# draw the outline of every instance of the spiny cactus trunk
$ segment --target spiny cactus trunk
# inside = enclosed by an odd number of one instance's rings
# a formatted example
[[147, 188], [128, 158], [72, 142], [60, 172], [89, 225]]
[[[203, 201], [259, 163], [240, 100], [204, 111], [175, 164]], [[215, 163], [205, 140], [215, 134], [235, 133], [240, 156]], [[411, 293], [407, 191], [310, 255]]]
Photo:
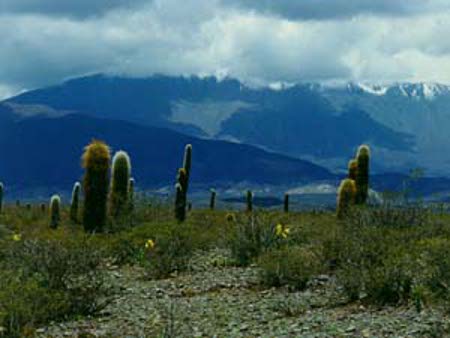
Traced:
[[287, 213], [289, 212], [289, 194], [286, 193], [284, 196], [284, 212]]
[[357, 177], [358, 161], [355, 159], [353, 159], [349, 161], [348, 166], [348, 178], [356, 181]]
[[135, 191], [134, 193], [135, 182], [134, 178], [130, 178], [129, 185], [129, 210], [130, 214], [134, 212], [135, 204], [135, 195], [134, 197]]
[[342, 219], [347, 215], [350, 210], [351, 206], [355, 204], [356, 188], [355, 181], [350, 179], [344, 179], [341, 183], [338, 190], [337, 199], [337, 218]]
[[109, 199], [109, 209], [111, 217], [115, 220], [118, 220], [126, 214], [129, 210], [129, 198], [131, 171], [131, 166], [130, 159], [127, 153], [123, 151], [119, 151], [114, 155], [113, 160], [111, 176], [111, 187]]
[[249, 190], [248, 189], [246, 196], [246, 211], [250, 213], [253, 211], [253, 193]]
[[210, 201], [210, 210], [215, 210], [216, 200], [216, 192], [215, 190], [211, 190]]
[[80, 197], [81, 184], [77, 181], [74, 185], [72, 193], [71, 203], [70, 210], [70, 218], [73, 222], [77, 223], [78, 221], [79, 201]]
[[357, 155], [357, 164], [356, 181], [355, 179], [356, 187], [356, 204], [362, 205], [366, 203], [368, 198], [369, 184], [369, 171], [370, 151], [368, 146], [364, 145], [359, 147]]
[[59, 196], [54, 194], [51, 198], [49, 207], [50, 213], [50, 228], [55, 229], [59, 226], [60, 220], [61, 204], [61, 200]]
[[184, 221], [186, 217], [186, 205], [184, 199], [184, 195], [181, 184], [177, 183], [175, 187], [176, 191], [175, 206], [175, 215], [176, 219], [180, 222]]
[[94, 140], [91, 144], [86, 147], [83, 157], [83, 166], [85, 169], [85, 174], [83, 182], [84, 197], [83, 220], [84, 230], [91, 233], [102, 232], [105, 226], [107, 218], [107, 203], [109, 183], [110, 153], [109, 147], [103, 142]]

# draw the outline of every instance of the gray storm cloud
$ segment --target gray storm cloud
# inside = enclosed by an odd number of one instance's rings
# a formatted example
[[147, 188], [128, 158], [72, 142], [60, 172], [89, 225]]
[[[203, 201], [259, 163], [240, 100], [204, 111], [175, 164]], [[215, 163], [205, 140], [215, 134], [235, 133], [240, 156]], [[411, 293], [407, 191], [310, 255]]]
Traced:
[[441, 0], [402, 1], [286, 0], [273, 1], [221, 0], [184, 0], [181, 6], [179, 0], [134, 1], [132, 6], [125, 0], [58, 1], [4, 0], [0, 6], [0, 98], [18, 91], [56, 83], [70, 77], [91, 73], [107, 72], [132, 76], [146, 76], [156, 73], [177, 74], [225, 74], [259, 84], [282, 81], [369, 81], [380, 82], [403, 81], [423, 81], [450, 82], [450, 43], [447, 38], [450, 32], [450, 13], [445, 2]]

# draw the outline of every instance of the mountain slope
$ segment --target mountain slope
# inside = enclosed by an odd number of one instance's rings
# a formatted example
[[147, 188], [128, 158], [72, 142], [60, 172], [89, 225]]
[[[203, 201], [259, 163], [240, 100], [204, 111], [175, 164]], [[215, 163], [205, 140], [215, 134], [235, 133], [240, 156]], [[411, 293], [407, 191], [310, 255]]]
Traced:
[[226, 79], [220, 81], [215, 78], [153, 76], [146, 79], [133, 79], [97, 75], [72, 80], [57, 86], [32, 91], [7, 100], [17, 113], [26, 114], [39, 109], [67, 113], [80, 113], [96, 117], [123, 120], [143, 125], [169, 128], [189, 135], [230, 140], [247, 143], [299, 158], [306, 158], [334, 169], [345, 167], [348, 158], [360, 143], [367, 142], [374, 148], [375, 155], [374, 170], [397, 169], [397, 161], [391, 161], [388, 157], [399, 154], [409, 160], [401, 162], [404, 168], [414, 164], [415, 140], [414, 136], [383, 122], [383, 119], [375, 119], [368, 106], [357, 105], [348, 107], [347, 103], [338, 104], [336, 100], [329, 99], [322, 89], [312, 85], [300, 85], [276, 90], [268, 88], [250, 88], [236, 80]]
[[81, 177], [80, 159], [83, 148], [92, 138], [98, 138], [106, 141], [114, 151], [121, 149], [128, 151], [133, 161], [133, 173], [140, 187], [144, 188], [168, 185], [173, 184], [177, 169], [181, 165], [184, 146], [190, 142], [194, 147], [192, 179], [194, 183], [211, 184], [218, 182], [247, 182], [280, 184], [328, 179], [333, 177], [327, 170], [308, 162], [266, 152], [251, 146], [218, 141], [204, 140], [188, 136], [162, 128], [141, 126], [121, 121], [101, 119], [75, 114], [54, 118], [40, 116], [10, 121], [9, 127], [2, 131], [0, 138], [0, 147], [2, 151], [2, 158], [9, 159], [0, 166], [0, 176], [7, 186], [29, 190], [40, 187], [59, 187], [65, 189], [71, 186], [73, 182]]

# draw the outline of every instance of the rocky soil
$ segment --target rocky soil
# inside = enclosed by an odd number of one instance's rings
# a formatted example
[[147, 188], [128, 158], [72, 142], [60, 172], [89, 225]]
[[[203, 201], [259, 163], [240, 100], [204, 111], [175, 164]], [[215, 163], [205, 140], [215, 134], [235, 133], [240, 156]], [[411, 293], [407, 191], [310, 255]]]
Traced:
[[257, 267], [241, 268], [229, 266], [225, 252], [214, 251], [207, 254], [199, 254], [193, 259], [190, 271], [165, 280], [145, 280], [143, 271], [136, 267], [120, 268], [111, 267], [109, 274], [111, 281], [120, 291], [114, 301], [96, 318], [83, 318], [72, 322], [58, 323], [38, 330], [38, 337], [229, 337], [446, 337], [450, 326], [450, 319], [442, 310], [426, 308], [419, 314], [414, 306], [377, 308], [365, 306], [361, 303], [347, 303], [341, 296], [332, 278], [320, 275], [304, 292], [293, 292], [285, 288], [263, 288], [258, 281], [258, 271]]

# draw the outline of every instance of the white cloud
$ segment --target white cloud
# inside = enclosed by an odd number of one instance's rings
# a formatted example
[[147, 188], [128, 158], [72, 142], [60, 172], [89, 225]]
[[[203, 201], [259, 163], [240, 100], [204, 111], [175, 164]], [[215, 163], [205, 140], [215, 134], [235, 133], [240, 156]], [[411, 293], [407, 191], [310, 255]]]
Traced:
[[[419, 2], [412, 0], [409, 7], [397, 7], [407, 2], [399, 2], [388, 11], [348, 8], [348, 16], [321, 16], [319, 20], [287, 19], [274, 9], [249, 11], [240, 7], [224, 5], [223, 0], [185, 0], [181, 6], [179, 0], [154, 0], [133, 8], [118, 6], [105, 8], [101, 15], [84, 17], [73, 15], [55, 15], [55, 10], [38, 14], [30, 10], [0, 12], [0, 66], [0, 97], [25, 88], [33, 88], [58, 82], [66, 78], [90, 73], [107, 72], [138, 76], [146, 76], [155, 73], [180, 74], [227, 74], [254, 83], [309, 81], [433, 81], [450, 83], [450, 40], [446, 38], [450, 32], [450, 12], [444, 9], [445, 2], [438, 0], [421, 2], [426, 10], [421, 15], [416, 8]], [[339, 4], [341, 0], [332, 0], [330, 4]], [[292, 5], [300, 3], [292, 0]]]

